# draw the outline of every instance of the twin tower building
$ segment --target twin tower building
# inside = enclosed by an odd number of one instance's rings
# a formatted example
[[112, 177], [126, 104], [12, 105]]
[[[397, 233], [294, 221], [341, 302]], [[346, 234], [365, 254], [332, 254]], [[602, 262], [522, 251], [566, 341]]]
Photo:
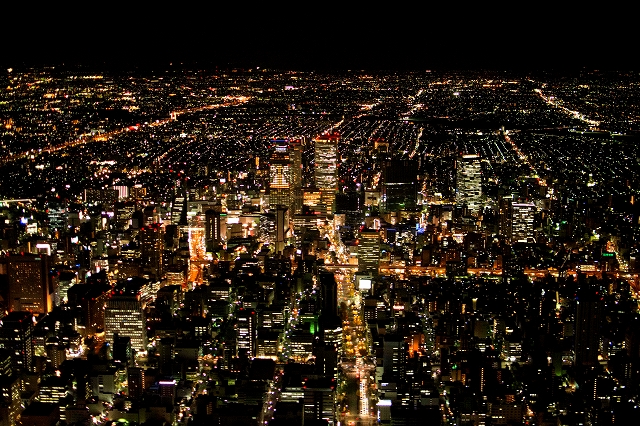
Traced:
[[313, 143], [314, 157], [314, 165], [313, 186], [303, 189], [303, 151], [308, 148], [305, 140], [277, 140], [273, 142], [269, 163], [269, 181], [270, 185], [269, 204], [269, 209], [274, 212], [279, 208], [286, 208], [292, 213], [302, 213], [302, 205], [307, 205], [322, 213], [331, 213], [338, 188], [338, 148], [339, 134], [332, 132], [327, 132], [315, 139]]

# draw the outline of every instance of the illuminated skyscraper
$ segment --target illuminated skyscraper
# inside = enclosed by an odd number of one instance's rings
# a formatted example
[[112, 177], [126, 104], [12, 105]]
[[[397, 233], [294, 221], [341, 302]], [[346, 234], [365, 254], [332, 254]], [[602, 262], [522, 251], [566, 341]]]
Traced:
[[276, 223], [275, 226], [275, 231], [276, 235], [275, 246], [276, 253], [282, 253], [289, 237], [289, 210], [282, 206], [276, 207], [275, 216]]
[[0, 347], [10, 351], [12, 359], [12, 368], [14, 373], [21, 373], [31, 371], [33, 355], [33, 326], [34, 328], [33, 316], [31, 313], [22, 311], [14, 311], [5, 316], [0, 322]]
[[534, 242], [534, 223], [535, 205], [532, 203], [511, 203], [511, 242]]
[[302, 197], [303, 199], [302, 190], [302, 153], [304, 146], [304, 140], [289, 141], [290, 150], [291, 172], [291, 214], [299, 214], [302, 210]]
[[254, 310], [246, 309], [241, 309], [237, 316], [237, 326], [236, 330], [237, 348], [238, 355], [244, 354], [251, 358], [256, 356], [256, 340], [257, 336], [256, 329], [256, 313]]
[[381, 237], [378, 231], [371, 229], [361, 230], [360, 234], [358, 250], [358, 267], [359, 271], [377, 274], [380, 260], [380, 243]]
[[48, 272], [48, 257], [45, 255], [36, 255], [26, 254], [7, 257], [7, 268], [9, 287], [9, 309], [12, 311], [27, 311], [41, 314], [50, 312], [52, 308], [52, 295], [53, 291], [51, 281]]
[[163, 261], [162, 257], [164, 248], [164, 229], [162, 225], [158, 223], [155, 223], [140, 229], [141, 261], [142, 266], [148, 270], [150, 274], [158, 278], [162, 277], [163, 271]]
[[131, 340], [131, 347], [137, 351], [145, 352], [147, 348], [146, 319], [144, 311], [144, 306], [140, 292], [125, 292], [113, 295], [107, 302], [105, 310], [105, 340], [113, 344], [115, 334], [124, 337], [129, 337]]
[[221, 214], [213, 209], [210, 209], [205, 212], [205, 238], [207, 251], [211, 251], [215, 248], [219, 246], [221, 242]]
[[171, 223], [177, 225], [186, 225], [186, 207], [187, 203], [184, 197], [176, 196], [173, 201], [171, 208]]
[[291, 182], [292, 178], [291, 167], [291, 163], [289, 147], [286, 141], [276, 141], [271, 153], [269, 166], [270, 176], [270, 184], [269, 207], [273, 212], [279, 206], [285, 206], [289, 208], [291, 204], [291, 191], [292, 187]]
[[13, 426], [19, 425], [20, 414], [22, 410], [21, 388], [22, 380], [19, 376], [11, 374], [11, 370], [7, 371], [3, 371], [0, 377], [0, 415], [2, 416], [4, 425]]
[[324, 204], [327, 206], [327, 211], [332, 213], [335, 194], [338, 190], [338, 148], [339, 134], [334, 132], [332, 133], [328, 132], [318, 137], [314, 140], [315, 186], [321, 191]]
[[456, 203], [459, 205], [466, 205], [472, 215], [477, 215], [482, 207], [482, 172], [481, 163], [479, 155], [471, 154], [467, 154], [458, 158], [456, 164], [457, 175], [456, 186]]

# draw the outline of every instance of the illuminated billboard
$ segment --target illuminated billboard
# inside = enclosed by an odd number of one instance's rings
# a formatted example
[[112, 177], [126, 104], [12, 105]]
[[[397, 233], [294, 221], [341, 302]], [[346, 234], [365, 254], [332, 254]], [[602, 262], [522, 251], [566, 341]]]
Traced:
[[366, 291], [371, 290], [372, 286], [373, 278], [371, 275], [360, 274], [356, 274], [356, 282], [357, 286], [360, 291]]

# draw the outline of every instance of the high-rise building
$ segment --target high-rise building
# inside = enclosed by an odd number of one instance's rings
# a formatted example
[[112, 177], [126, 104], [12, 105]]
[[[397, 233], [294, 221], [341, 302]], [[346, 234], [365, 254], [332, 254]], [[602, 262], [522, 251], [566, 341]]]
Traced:
[[68, 302], [70, 306], [74, 306], [79, 310], [80, 316], [77, 326], [80, 333], [84, 336], [91, 336], [97, 333], [104, 331], [105, 311], [106, 302], [111, 294], [111, 286], [108, 284], [94, 282], [90, 284], [77, 284], [71, 287], [68, 294]]
[[210, 209], [205, 212], [205, 240], [207, 251], [210, 251], [221, 244], [221, 214], [213, 209]]
[[275, 218], [276, 222], [275, 227], [276, 236], [275, 245], [275, 253], [283, 253], [286, 242], [289, 236], [289, 209], [283, 206], [278, 206], [275, 211]]
[[320, 190], [323, 198], [323, 202], [327, 207], [327, 212], [332, 212], [335, 194], [338, 190], [338, 150], [339, 134], [335, 132], [328, 132], [317, 137], [314, 141], [315, 182], [315, 186]]
[[49, 260], [47, 255], [39, 255], [25, 254], [23, 255], [13, 255], [8, 257], [7, 262], [7, 271], [9, 287], [9, 310], [14, 311], [28, 311], [34, 313], [42, 314], [50, 312], [52, 308], [52, 298], [53, 292], [51, 280], [48, 273], [48, 266]]
[[398, 380], [405, 380], [405, 369], [407, 354], [407, 345], [404, 339], [398, 335], [389, 334], [384, 336], [383, 355], [383, 370], [385, 374], [395, 378]]
[[171, 223], [177, 225], [186, 225], [186, 210], [187, 204], [185, 198], [181, 196], [176, 196], [173, 201], [171, 208]]
[[392, 211], [415, 208], [417, 203], [418, 173], [417, 161], [408, 159], [400, 159], [396, 160], [388, 160], [383, 163], [383, 174], [382, 178], [383, 198], [384, 206], [387, 211]]
[[358, 271], [376, 274], [378, 273], [380, 258], [380, 243], [381, 239], [379, 231], [371, 229], [365, 229], [360, 231], [358, 250]]
[[536, 208], [533, 203], [511, 203], [511, 230], [510, 234], [511, 242], [534, 242], [534, 216]]
[[145, 370], [140, 367], [130, 367], [127, 369], [128, 385], [127, 389], [129, 397], [136, 398], [141, 397], [144, 392], [145, 388]]
[[340, 325], [340, 319], [338, 315], [338, 310], [337, 283], [333, 273], [323, 272], [319, 274], [318, 279], [321, 291], [321, 323], [323, 330], [332, 330], [336, 328]]
[[279, 206], [283, 206], [290, 207], [291, 203], [292, 177], [292, 167], [290, 155], [290, 147], [286, 141], [277, 140], [271, 151], [269, 170], [270, 183], [269, 206], [270, 210], [274, 210]]
[[582, 280], [579, 284], [576, 300], [575, 346], [575, 356], [574, 361], [576, 366], [592, 366], [597, 365], [600, 339], [600, 328], [603, 316], [603, 298], [602, 291], [599, 286], [593, 283]]
[[0, 418], [2, 419], [1, 424], [9, 426], [15, 426], [19, 425], [20, 412], [22, 411], [21, 387], [22, 381], [18, 375], [12, 375], [10, 371], [1, 375], [0, 376]]
[[302, 188], [303, 184], [302, 179], [302, 170], [303, 166], [302, 161], [302, 154], [304, 147], [304, 140], [289, 141], [290, 150], [291, 172], [291, 214], [297, 214], [301, 212], [302, 208], [302, 201], [303, 197], [302, 192]]
[[480, 156], [475, 154], [466, 154], [458, 158], [456, 164], [456, 203], [459, 205], [466, 205], [471, 214], [475, 215], [479, 214], [482, 207], [482, 169]]
[[139, 291], [129, 291], [126, 289], [115, 294], [107, 301], [105, 311], [105, 340], [113, 344], [115, 335], [125, 337], [129, 337], [131, 341], [131, 348], [139, 352], [146, 352], [147, 348], [146, 318], [144, 310], [144, 304]]
[[237, 326], [236, 330], [237, 346], [237, 351], [238, 355], [246, 355], [250, 358], [255, 357], [256, 353], [256, 342], [257, 338], [256, 325], [256, 311], [249, 309], [241, 309], [237, 316]]
[[336, 381], [325, 377], [320, 377], [316, 378], [309, 378], [305, 380], [303, 388], [304, 394], [304, 424], [322, 421], [325, 424], [334, 424], [336, 415], [335, 406], [335, 393]]
[[343, 224], [340, 228], [341, 233], [346, 232], [355, 233], [360, 227], [364, 218], [364, 193], [360, 191], [347, 191], [336, 194], [335, 207], [336, 214], [344, 215], [344, 220]]
[[164, 229], [162, 225], [158, 223], [153, 223], [153, 224], [140, 228], [141, 264], [149, 273], [157, 278], [161, 277], [163, 273], [163, 261], [164, 239]]
[[11, 352], [12, 362], [12, 368], [14, 373], [21, 373], [31, 371], [33, 355], [33, 331], [34, 323], [33, 316], [30, 312], [18, 311], [13, 311], [4, 317], [0, 323], [0, 348], [4, 348]]

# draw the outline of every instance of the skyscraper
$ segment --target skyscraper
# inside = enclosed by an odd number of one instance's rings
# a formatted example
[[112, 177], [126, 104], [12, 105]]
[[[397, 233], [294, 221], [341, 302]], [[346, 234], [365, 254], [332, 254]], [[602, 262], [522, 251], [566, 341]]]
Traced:
[[23, 255], [13, 255], [7, 258], [7, 268], [9, 287], [9, 309], [12, 311], [27, 311], [41, 314], [50, 312], [52, 308], [52, 296], [53, 292], [52, 285], [48, 272], [48, 256], [44, 255], [40, 255], [25, 254]]
[[582, 277], [578, 285], [579, 286], [576, 298], [575, 349], [575, 357], [574, 361], [576, 366], [593, 366], [597, 364], [598, 359], [600, 336], [600, 329], [603, 313], [603, 299], [600, 288], [596, 283], [588, 282]]
[[511, 203], [511, 230], [510, 235], [512, 243], [517, 242], [533, 242], [534, 236], [534, 217], [536, 206], [532, 203]]
[[276, 221], [275, 232], [276, 232], [275, 249], [276, 253], [283, 253], [286, 242], [289, 236], [289, 209], [283, 206], [276, 207], [275, 216]]
[[147, 348], [146, 319], [144, 311], [144, 305], [139, 291], [133, 291], [126, 289], [121, 292], [115, 294], [107, 301], [105, 311], [105, 339], [112, 344], [114, 341], [114, 335], [125, 337], [131, 338], [131, 348], [141, 352], [146, 352]]
[[304, 140], [297, 140], [293, 141], [289, 141], [290, 150], [291, 172], [291, 179], [290, 183], [291, 187], [291, 214], [299, 214], [302, 209], [302, 170], [303, 166], [302, 161], [302, 153], [304, 146]]
[[417, 161], [406, 159], [400, 160], [388, 160], [383, 163], [383, 174], [382, 178], [383, 184], [383, 199], [387, 211], [391, 211], [415, 208], [417, 200], [417, 180], [418, 172]]
[[340, 319], [338, 315], [338, 307], [337, 284], [334, 273], [324, 272], [319, 274], [318, 279], [321, 290], [321, 323], [323, 330], [329, 330], [334, 329], [340, 325]]
[[211, 251], [215, 248], [219, 246], [221, 242], [221, 214], [213, 209], [210, 209], [205, 212], [205, 239], [206, 247], [207, 251]]
[[162, 225], [158, 223], [154, 223], [148, 226], [144, 226], [140, 231], [141, 257], [141, 265], [148, 270], [150, 274], [158, 278], [162, 277], [163, 271], [163, 261], [162, 257], [164, 248], [164, 229]]
[[256, 327], [256, 311], [249, 309], [241, 309], [237, 316], [237, 321], [238, 321], [236, 330], [237, 348], [238, 355], [243, 354], [251, 358], [256, 356], [256, 340], [257, 336]]
[[31, 371], [33, 355], [33, 331], [34, 325], [32, 313], [21, 311], [14, 311], [5, 316], [0, 323], [0, 348], [4, 348], [11, 352], [12, 362], [12, 368], [14, 373], [21, 373]]
[[292, 175], [291, 170], [291, 161], [288, 142], [279, 140], [276, 141], [271, 153], [269, 168], [270, 183], [269, 206], [270, 210], [274, 210], [279, 206], [285, 206], [289, 208], [291, 204]]
[[314, 141], [315, 182], [316, 187], [322, 192], [323, 203], [327, 206], [327, 212], [333, 211], [333, 205], [335, 198], [335, 194], [338, 190], [338, 148], [339, 134], [335, 132], [328, 132], [317, 137]]
[[481, 161], [479, 155], [475, 154], [466, 154], [458, 158], [456, 164], [456, 203], [459, 205], [466, 205], [472, 215], [477, 215], [482, 207], [482, 174]]
[[358, 251], [358, 267], [359, 271], [377, 274], [380, 260], [380, 234], [378, 231], [371, 229], [365, 229], [360, 232]]

